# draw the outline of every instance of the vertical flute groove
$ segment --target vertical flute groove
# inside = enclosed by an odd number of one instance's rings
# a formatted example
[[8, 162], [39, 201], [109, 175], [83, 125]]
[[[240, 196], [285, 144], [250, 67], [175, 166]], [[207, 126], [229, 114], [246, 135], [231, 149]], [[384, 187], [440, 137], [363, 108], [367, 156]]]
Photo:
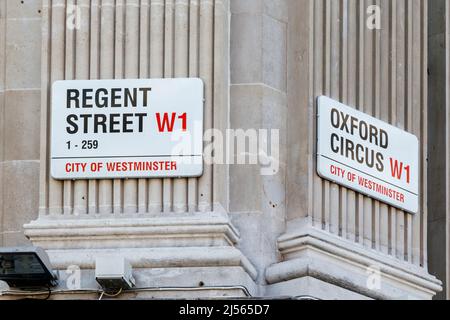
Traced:
[[[116, 79], [120, 79], [124, 78], [124, 67], [125, 63], [124, 54], [124, 34], [125, 28], [124, 17], [125, 13], [124, 6], [125, 3], [124, 0], [115, 0], [114, 37], [115, 35], [114, 44], [114, 76]], [[123, 213], [124, 209], [124, 201], [123, 180], [117, 179], [113, 181], [113, 208], [114, 214], [118, 215]]]
[[[52, 83], [58, 80], [62, 80], [66, 77], [64, 73], [65, 57], [65, 1], [61, 0], [52, 0], [51, 19], [51, 58], [50, 62], [51, 76], [50, 82]], [[49, 180], [49, 215], [59, 215], [63, 213], [63, 199], [64, 191], [63, 182], [55, 180], [50, 177]], [[51, 112], [48, 113], [51, 117]]]
[[[90, 17], [90, 52], [89, 79], [99, 79], [100, 61], [100, 37], [101, 32], [100, 21], [100, 0], [91, 0]], [[95, 180], [88, 180], [88, 214], [94, 215], [99, 213], [99, 181]]]
[[[212, 113], [213, 107], [213, 34], [213, 0], [200, 0], [200, 47], [199, 51], [200, 61], [199, 73], [204, 82], [205, 94], [204, 130], [207, 130], [213, 128], [213, 117]], [[203, 176], [199, 180], [199, 211], [204, 212], [212, 211], [212, 184], [213, 186], [212, 167], [210, 164], [205, 164]]]
[[[84, 80], [89, 79], [90, 61], [90, 0], [77, 0], [77, 8], [80, 12], [81, 16], [79, 20], [80, 24], [80, 28], [75, 30], [75, 44], [74, 48], [75, 64], [75, 79], [80, 80]], [[74, 206], [73, 211], [75, 215], [88, 214], [88, 183], [84, 180], [74, 181], [73, 190], [73, 200]]]
[[[175, 5], [175, 23], [174, 31], [175, 35], [174, 56], [174, 76], [183, 78], [188, 77], [189, 63], [189, 31], [188, 27], [189, 23], [189, 5], [188, 0], [176, 0]], [[174, 179], [173, 194], [174, 194], [173, 207], [174, 212], [179, 213], [188, 212], [187, 199], [187, 179]]]
[[[149, 77], [149, 57], [150, 35], [150, 20], [149, 11], [150, 7], [149, 0], [140, 0], [139, 7], [139, 70], [138, 75], [140, 79], [144, 79]], [[138, 214], [145, 214], [149, 212], [149, 202], [148, 198], [149, 192], [149, 179], [138, 179]]]
[[[70, 80], [75, 79], [76, 63], [76, 28], [66, 28], [65, 33], [65, 68], [65, 79]], [[64, 181], [63, 210], [63, 215], [67, 216], [71, 215], [75, 213], [74, 206], [74, 182], [70, 181]], [[65, 24], [71, 23], [67, 21], [67, 16], [74, 13], [69, 12], [69, 7], [74, 7], [76, 3], [76, 0], [66, 0], [66, 7]], [[77, 208], [79, 205], [77, 200], [77, 202]], [[79, 214], [78, 210], [76, 213]]]
[[[99, 79], [114, 79], [114, 73], [114, 17], [115, 14], [114, 9], [114, 0], [101, 0], [101, 17], [100, 21], [101, 25], [100, 34], [101, 34], [100, 41], [100, 70]], [[110, 180], [100, 180], [98, 189], [99, 195], [99, 214], [109, 214], [113, 213], [113, 182]]]
[[[150, 76], [153, 78], [162, 78], [164, 75], [164, 0], [151, 0], [150, 17], [151, 15], [150, 24]], [[163, 210], [162, 201], [162, 179], [151, 179], [149, 182], [149, 203], [148, 205], [150, 214], [158, 214]]]
[[[140, 38], [139, 29], [139, 0], [127, 0], [124, 7], [125, 12], [124, 34], [123, 44], [124, 46], [124, 61], [125, 79], [136, 79], [139, 75], [139, 36]], [[138, 213], [138, 181], [135, 179], [126, 179], [123, 183], [123, 190], [124, 198], [123, 203], [124, 207], [123, 209], [125, 214], [133, 214]]]
[[[189, 77], [199, 77], [199, 20], [199, 0], [190, 0], [189, 25]], [[198, 209], [198, 178], [189, 178], [188, 181], [188, 212], [196, 212]]]
[[[174, 54], [175, 32], [174, 28], [175, 22], [174, 12], [175, 10], [175, 5], [174, 0], [165, 0], [165, 9], [164, 15], [165, 19], [164, 26], [164, 78], [172, 78], [174, 75]], [[163, 210], [166, 214], [173, 211], [173, 180], [165, 178], [163, 181]]]

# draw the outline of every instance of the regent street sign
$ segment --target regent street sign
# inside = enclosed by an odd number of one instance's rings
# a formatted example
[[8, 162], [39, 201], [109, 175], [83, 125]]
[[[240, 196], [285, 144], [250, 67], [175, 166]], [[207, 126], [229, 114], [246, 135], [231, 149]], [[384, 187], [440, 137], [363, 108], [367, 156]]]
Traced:
[[202, 80], [196, 78], [182, 79], [99, 80], [58, 81], [53, 84], [51, 110], [51, 174], [53, 178], [63, 180], [74, 179], [155, 178], [194, 177], [201, 176], [203, 171], [203, 128], [204, 88]]
[[419, 195], [419, 142], [416, 136], [388, 124], [327, 97], [323, 96], [318, 98], [318, 139], [317, 166], [318, 174], [323, 178], [385, 203], [389, 205], [414, 214], [418, 213]]

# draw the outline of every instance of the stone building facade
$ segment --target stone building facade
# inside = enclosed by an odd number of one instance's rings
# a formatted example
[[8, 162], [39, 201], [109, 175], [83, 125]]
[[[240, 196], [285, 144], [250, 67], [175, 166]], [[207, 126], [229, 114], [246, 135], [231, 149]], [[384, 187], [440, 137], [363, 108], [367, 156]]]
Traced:
[[[450, 2], [446, 0], [21, 0], [0, 0], [0, 247], [36, 245], [45, 248], [60, 278], [53, 299], [96, 298], [95, 258], [103, 254], [124, 256], [133, 266], [138, 290], [124, 293], [120, 298], [267, 297], [312, 297], [322, 299], [427, 299], [448, 297], [450, 184], [450, 109], [448, 96], [450, 56], [448, 49]], [[57, 80], [162, 78], [200, 77], [205, 83], [205, 129], [279, 129], [279, 169], [272, 175], [261, 175], [261, 165], [206, 165], [203, 177], [186, 179], [55, 181], [49, 174], [49, 161], [51, 84]], [[420, 212], [414, 216], [319, 178], [316, 172], [316, 98], [323, 94], [416, 135], [420, 142]], [[73, 268], [80, 269], [81, 285], [72, 291], [66, 281], [73, 276]], [[15, 298], [7, 294], [0, 298]]]

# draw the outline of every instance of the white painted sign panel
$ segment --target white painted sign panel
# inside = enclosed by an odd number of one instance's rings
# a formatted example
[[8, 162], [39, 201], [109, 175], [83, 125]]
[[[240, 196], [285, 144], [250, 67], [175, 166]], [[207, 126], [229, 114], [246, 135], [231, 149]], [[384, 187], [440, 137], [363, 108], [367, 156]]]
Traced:
[[324, 96], [318, 98], [318, 174], [323, 178], [383, 202], [389, 205], [414, 214], [418, 213], [419, 195], [419, 142], [416, 136], [388, 124]]
[[53, 84], [52, 91], [51, 136], [51, 176], [56, 179], [97, 179], [197, 177], [203, 174], [203, 130], [204, 88], [202, 80], [195, 78], [183, 79], [98, 80], [58, 81]]

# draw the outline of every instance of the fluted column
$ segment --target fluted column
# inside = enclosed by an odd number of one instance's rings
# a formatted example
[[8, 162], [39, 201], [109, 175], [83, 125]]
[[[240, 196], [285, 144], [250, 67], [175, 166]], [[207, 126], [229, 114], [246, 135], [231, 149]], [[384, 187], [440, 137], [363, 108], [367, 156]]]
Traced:
[[[74, 263], [83, 268], [92, 269], [99, 254], [122, 254], [142, 271], [141, 286], [147, 286], [155, 280], [144, 270], [159, 267], [169, 274], [171, 270], [182, 267], [181, 274], [185, 274], [177, 285], [197, 286], [204, 274], [210, 275], [216, 285], [244, 285], [254, 293], [256, 289], [255, 282], [258, 272], [237, 247], [240, 237], [228, 214], [226, 168], [206, 164], [203, 177], [184, 179], [129, 179], [78, 181], [56, 181], [50, 177], [49, 168], [51, 85], [55, 80], [85, 79], [183, 78], [200, 76], [205, 86], [205, 130], [213, 128], [225, 129], [228, 125], [228, 62], [229, 34], [228, 30], [229, 2], [225, 0], [43, 0], [42, 88], [40, 217], [25, 226], [26, 234], [33, 244], [46, 249], [54, 266], [61, 270]], [[223, 272], [226, 266], [228, 274], [226, 278], [211, 275]], [[238, 290], [243, 295], [247, 290]], [[149, 256], [156, 257], [151, 262]], [[198, 268], [206, 268], [199, 273]]]
[[[308, 117], [315, 116], [311, 111], [316, 108], [315, 97], [324, 94], [412, 133], [418, 137], [421, 142], [421, 207], [419, 215], [410, 215], [323, 180], [316, 175], [315, 160], [315, 121], [310, 121], [310, 164], [309, 171], [314, 192], [309, 198], [309, 208], [303, 215], [311, 218], [313, 225], [330, 233], [358, 243], [364, 246], [426, 268], [427, 168], [426, 164], [427, 150], [427, 82], [426, 75], [427, 47], [426, 36], [427, 30], [426, 1], [345, 1], [315, 1], [307, 15], [310, 22], [311, 34], [314, 39], [310, 47], [309, 63], [311, 72], [309, 76], [311, 94], [307, 103], [311, 106]], [[370, 30], [365, 23], [368, 19], [367, 8], [372, 5], [380, 6], [382, 30]]]
[[[427, 244], [428, 186], [427, 182], [428, 128], [427, 32], [428, 28], [428, 0], [339, 0], [291, 1], [291, 42], [300, 56], [292, 56], [288, 69], [298, 71], [291, 74], [288, 96], [289, 123], [288, 144], [294, 148], [288, 159], [287, 230], [278, 240], [279, 249], [285, 261], [268, 269], [267, 276], [268, 283], [277, 283], [281, 280], [304, 279], [310, 277], [340, 285], [345, 281], [345, 273], [353, 268], [325, 268], [326, 264], [332, 265], [331, 259], [320, 267], [320, 252], [328, 252], [345, 260], [361, 263], [361, 269], [351, 271], [355, 274], [354, 291], [376, 298], [411, 297], [430, 298], [428, 291], [439, 290], [439, 281], [428, 275]], [[327, 96], [416, 135], [420, 142], [420, 213], [414, 216], [325, 180], [318, 176], [316, 164], [317, 143], [316, 98], [322, 95]], [[395, 284], [389, 284], [387, 280], [383, 290], [369, 290], [366, 284], [367, 276], [362, 276], [359, 289], [356, 273], [365, 273], [372, 264], [390, 275], [387, 266], [394, 266], [404, 273], [413, 270], [417, 278], [409, 279], [413, 283], [418, 284], [421, 276], [430, 281], [417, 292], [405, 290], [396, 293]], [[306, 144], [298, 139], [299, 133], [309, 138]], [[381, 24], [379, 30], [373, 23], [374, 14]], [[347, 255], [346, 250], [359, 252], [356, 256]], [[369, 255], [372, 262], [364, 261]]]
[[[226, 64], [228, 31], [222, 27], [227, 24], [228, 2], [220, 0], [143, 0], [97, 0], [93, 1], [77, 0], [45, 0], [43, 6], [44, 42], [43, 79], [44, 95], [42, 103], [42, 113], [46, 116], [42, 124], [42, 160], [48, 162], [49, 147], [48, 120], [50, 113], [50, 86], [55, 80], [126, 78], [201, 77], [205, 84], [205, 129], [227, 125], [227, 116], [223, 112], [227, 87], [222, 85], [227, 82]], [[47, 166], [41, 166], [41, 216], [65, 216], [141, 214], [200, 212], [209, 212], [213, 210], [213, 165], [206, 165], [204, 175], [197, 179], [110, 180], [90, 181], [56, 181], [50, 177]], [[70, 27], [71, 18], [77, 26]], [[224, 185], [225, 181], [221, 178], [217, 183]], [[220, 116], [214, 117], [216, 109]]]

